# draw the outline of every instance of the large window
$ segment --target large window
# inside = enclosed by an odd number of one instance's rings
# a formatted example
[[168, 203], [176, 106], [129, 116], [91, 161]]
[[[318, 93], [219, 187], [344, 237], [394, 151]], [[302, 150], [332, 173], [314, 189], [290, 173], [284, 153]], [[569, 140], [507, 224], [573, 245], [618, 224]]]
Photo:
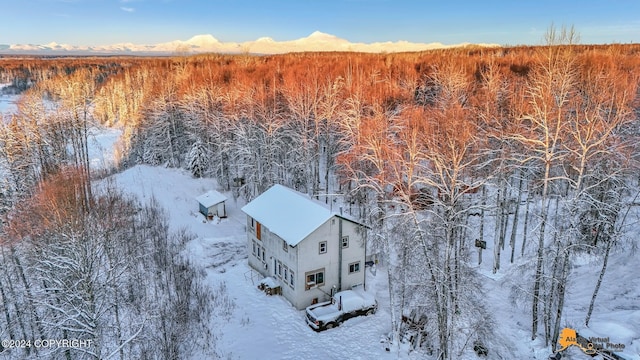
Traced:
[[327, 241], [321, 241], [319, 244], [319, 254], [325, 254], [327, 251]]
[[306, 283], [306, 290], [308, 290], [317, 286], [325, 285], [324, 284], [324, 268], [322, 269], [316, 270], [309, 272], [305, 273]]
[[355, 273], [360, 271], [360, 262], [358, 261], [359, 262], [350, 263], [349, 266], [349, 274]]

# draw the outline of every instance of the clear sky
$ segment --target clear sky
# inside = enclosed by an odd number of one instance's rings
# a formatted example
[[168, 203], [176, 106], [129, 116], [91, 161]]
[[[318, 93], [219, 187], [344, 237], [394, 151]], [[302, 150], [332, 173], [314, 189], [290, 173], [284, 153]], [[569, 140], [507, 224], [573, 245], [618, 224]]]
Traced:
[[154, 0], [0, 0], [0, 44], [46, 44], [52, 42], [76, 45], [105, 45], [117, 43], [153, 44], [175, 40], [186, 40], [197, 34], [210, 34], [224, 42], [243, 42], [267, 36], [279, 41], [291, 40], [307, 36], [317, 30], [355, 42], [395, 41], [402, 40], [425, 43], [438, 42], [453, 44], [462, 42], [495, 43], [503, 45], [540, 44], [545, 30], [553, 23], [556, 27], [573, 25], [580, 35], [581, 43], [640, 43], [640, 0], [436, 0]]

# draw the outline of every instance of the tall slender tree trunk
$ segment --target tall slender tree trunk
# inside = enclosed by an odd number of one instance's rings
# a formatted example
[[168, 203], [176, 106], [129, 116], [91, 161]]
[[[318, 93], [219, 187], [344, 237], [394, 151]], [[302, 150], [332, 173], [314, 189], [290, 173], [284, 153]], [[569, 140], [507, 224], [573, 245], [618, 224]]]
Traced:
[[[558, 283], [558, 301], [557, 308], [554, 321], [554, 326], [553, 333], [550, 339], [558, 339], [560, 331], [560, 327], [564, 304], [565, 298], [568, 275], [569, 271], [570, 257], [570, 249], [564, 249], [562, 269], [560, 275]], [[556, 352], [557, 341], [552, 341], [552, 352]]]
[[589, 307], [586, 315], [585, 322], [585, 326], [588, 327], [590, 320], [594, 307], [595, 302], [607, 268], [609, 253], [610, 255], [610, 250], [612, 246], [612, 240], [610, 239], [607, 243], [602, 267], [593, 293], [591, 298]]
[[515, 205], [514, 218], [512, 229], [510, 237], [510, 246], [511, 248], [510, 263], [513, 263], [514, 259], [516, 239], [517, 230], [518, 226], [519, 211], [522, 195], [523, 179], [521, 173], [518, 185], [518, 193]]
[[521, 250], [521, 257], [525, 255], [524, 254], [526, 246], [528, 231], [528, 222], [530, 213], [529, 212], [531, 200], [531, 190], [527, 191], [527, 196], [525, 210], [525, 217], [523, 227], [522, 245]]
[[497, 204], [495, 220], [494, 243], [494, 260], [493, 271], [494, 275], [500, 268], [501, 242], [500, 235], [503, 233], [501, 228], [504, 224], [501, 218], [504, 216], [504, 212], [502, 192], [502, 187], [498, 190], [497, 199]]
[[540, 292], [544, 273], [543, 269], [545, 237], [546, 232], [545, 231], [548, 214], [547, 202], [550, 173], [550, 161], [546, 161], [545, 170], [542, 193], [541, 206], [541, 220], [538, 237], [538, 246], [536, 260], [536, 267], [534, 281], [532, 305], [532, 329], [531, 336], [532, 340], [535, 340], [537, 336], [539, 317], [539, 310]]

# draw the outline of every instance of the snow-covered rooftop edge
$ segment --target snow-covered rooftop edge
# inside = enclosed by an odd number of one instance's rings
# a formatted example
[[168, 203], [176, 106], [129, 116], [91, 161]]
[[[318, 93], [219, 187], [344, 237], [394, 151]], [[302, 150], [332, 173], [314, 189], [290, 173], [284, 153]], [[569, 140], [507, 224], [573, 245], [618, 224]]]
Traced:
[[201, 204], [207, 208], [220, 203], [228, 199], [227, 198], [227, 197], [219, 192], [214, 190], [211, 190], [195, 198]]
[[306, 195], [279, 184], [273, 186], [240, 209], [246, 214], [265, 226], [272, 232], [284, 240], [291, 246], [295, 246], [328, 220], [335, 216], [351, 222], [363, 225], [357, 220], [331, 210], [322, 203]]

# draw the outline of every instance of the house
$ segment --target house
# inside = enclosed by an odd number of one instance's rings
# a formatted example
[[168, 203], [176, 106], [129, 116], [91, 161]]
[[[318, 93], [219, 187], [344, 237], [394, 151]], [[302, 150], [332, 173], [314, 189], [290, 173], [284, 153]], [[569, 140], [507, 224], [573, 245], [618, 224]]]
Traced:
[[226, 211], [225, 202], [227, 198], [222, 194], [214, 190], [211, 190], [195, 198], [199, 204], [199, 210], [205, 217], [210, 218], [214, 216], [221, 218], [227, 218]]
[[310, 198], [306, 195], [280, 185], [275, 185], [269, 189], [241, 209], [247, 216], [248, 264], [264, 277], [272, 277], [280, 283], [282, 294], [298, 309], [302, 309], [314, 303], [327, 300], [337, 291], [346, 290], [357, 285], [364, 285], [365, 281], [364, 269], [366, 252], [365, 247], [366, 227], [354, 220], [332, 211], [323, 204]]

